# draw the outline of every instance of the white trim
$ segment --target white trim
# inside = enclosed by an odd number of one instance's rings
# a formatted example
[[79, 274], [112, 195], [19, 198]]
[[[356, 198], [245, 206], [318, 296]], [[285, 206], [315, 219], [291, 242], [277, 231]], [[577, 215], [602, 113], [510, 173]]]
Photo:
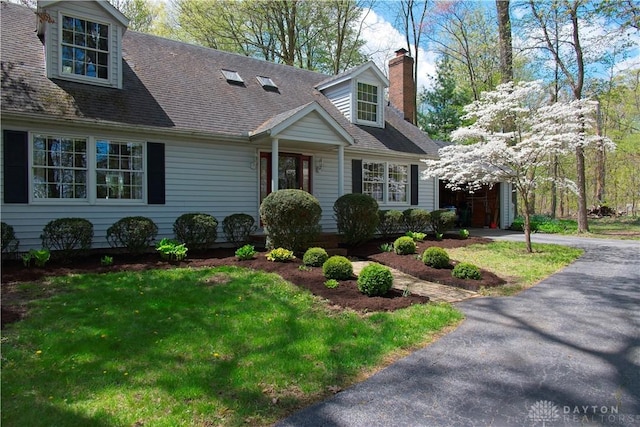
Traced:
[[[364, 167], [365, 163], [382, 164], [384, 165], [383, 186], [383, 196], [381, 201], [376, 200], [380, 206], [411, 206], [411, 164], [384, 160], [374, 160], [362, 159], [362, 188], [361, 190], [363, 194], [368, 194], [364, 192], [365, 176]], [[389, 201], [389, 165], [405, 166], [407, 170], [407, 181], [406, 186], [405, 201]]]
[[[147, 186], [148, 182], [148, 150], [146, 141], [117, 137], [105, 137], [69, 132], [65, 132], [42, 130], [29, 130], [28, 135], [28, 178], [29, 204], [36, 205], [73, 205], [124, 206], [140, 206], [148, 204]], [[34, 198], [34, 178], [33, 174], [34, 168], [33, 159], [34, 135], [41, 135], [47, 137], [78, 139], [86, 140], [87, 147], [86, 154], [87, 158], [86, 177], [86, 199], [48, 198]], [[142, 178], [142, 199], [103, 199], [97, 197], [97, 184], [96, 180], [97, 166], [97, 141], [106, 141], [116, 143], [130, 143], [141, 144], [143, 161]]]

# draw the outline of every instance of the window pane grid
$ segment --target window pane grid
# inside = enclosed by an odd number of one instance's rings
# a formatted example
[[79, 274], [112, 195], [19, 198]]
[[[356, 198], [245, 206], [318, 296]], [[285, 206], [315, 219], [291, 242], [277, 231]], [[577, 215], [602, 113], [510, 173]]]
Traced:
[[62, 72], [68, 74], [82, 75], [95, 78], [108, 79], [109, 45], [108, 32], [109, 34], [109, 26], [105, 24], [101, 24], [81, 19], [64, 16], [62, 21]]
[[363, 162], [363, 172], [362, 176], [363, 188], [363, 193], [369, 195], [379, 202], [400, 203], [405, 203], [408, 201], [409, 187], [409, 167], [405, 165], [368, 162]]
[[33, 197], [37, 199], [87, 199], [86, 181], [87, 167], [86, 139], [60, 138], [39, 135], [34, 137], [33, 148]]
[[99, 140], [96, 144], [96, 186], [98, 199], [117, 199], [140, 200], [143, 196], [142, 144]]
[[385, 163], [379, 163], [363, 162], [363, 193], [371, 196], [377, 201], [383, 201], [384, 199]]
[[358, 83], [357, 96], [357, 112], [358, 120], [377, 122], [378, 96], [377, 86], [371, 85], [364, 83]]

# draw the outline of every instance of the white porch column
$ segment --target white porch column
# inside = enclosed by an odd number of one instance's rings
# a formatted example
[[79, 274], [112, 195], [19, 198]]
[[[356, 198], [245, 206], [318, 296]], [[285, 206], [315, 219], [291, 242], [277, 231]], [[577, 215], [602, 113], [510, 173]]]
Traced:
[[344, 194], [344, 149], [343, 145], [339, 145], [338, 148], [338, 198]]
[[274, 192], [278, 190], [278, 177], [279, 141], [277, 138], [272, 138], [272, 168], [271, 175], [272, 173], [271, 187], [271, 191]]

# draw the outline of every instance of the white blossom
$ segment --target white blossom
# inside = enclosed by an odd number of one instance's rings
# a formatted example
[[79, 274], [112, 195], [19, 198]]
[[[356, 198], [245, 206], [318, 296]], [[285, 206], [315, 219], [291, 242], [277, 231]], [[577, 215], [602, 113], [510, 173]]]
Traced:
[[[467, 105], [465, 118], [475, 120], [472, 125], [458, 129], [451, 134], [452, 140], [457, 143], [439, 149], [439, 160], [424, 160], [426, 167], [422, 179], [443, 179], [449, 188], [456, 189], [466, 188], [471, 190], [479, 188], [483, 185], [501, 182], [511, 183], [520, 194], [525, 204], [524, 210], [530, 209], [527, 205], [535, 188], [548, 177], [538, 173], [538, 169], [547, 166], [553, 154], [571, 153], [578, 146], [586, 146], [599, 142], [609, 149], [615, 147], [609, 139], [594, 135], [595, 108], [593, 102], [582, 100], [549, 104], [547, 93], [540, 81], [500, 84], [495, 91], [483, 93], [479, 100]], [[559, 183], [570, 189], [576, 188], [572, 182]]]

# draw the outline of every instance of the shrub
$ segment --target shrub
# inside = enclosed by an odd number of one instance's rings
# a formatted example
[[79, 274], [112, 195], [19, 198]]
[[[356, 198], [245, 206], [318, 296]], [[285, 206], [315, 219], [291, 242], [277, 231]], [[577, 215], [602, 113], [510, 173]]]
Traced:
[[296, 258], [295, 257], [293, 251], [282, 248], [276, 248], [269, 252], [266, 256], [267, 260], [274, 262], [285, 262]]
[[180, 261], [186, 258], [186, 256], [188, 249], [184, 244], [172, 239], [164, 238], [156, 245], [156, 251], [159, 252], [162, 259], [173, 261]]
[[344, 242], [350, 245], [358, 245], [371, 239], [375, 232], [379, 222], [378, 209], [378, 202], [370, 196], [365, 194], [354, 193], [352, 194], [346, 194], [338, 198], [334, 204], [334, 210], [338, 231], [342, 236]]
[[19, 244], [19, 240], [16, 239], [15, 233], [13, 227], [5, 222], [1, 222], [1, 248], [2, 252], [16, 252], [18, 248]]
[[303, 256], [303, 264], [307, 266], [318, 267], [322, 266], [327, 259], [328, 259], [328, 255], [325, 249], [318, 247], [312, 247], [305, 252]]
[[423, 209], [415, 208], [411, 208], [403, 211], [403, 220], [405, 228], [404, 231], [408, 231], [419, 232], [427, 233], [430, 227], [430, 213]]
[[147, 250], [158, 233], [158, 229], [156, 225], [151, 219], [141, 216], [134, 216], [132, 217], [125, 217], [119, 220], [107, 229], [107, 240], [112, 247], [123, 247], [127, 249], [130, 254], [142, 254]]
[[101, 259], [100, 261], [102, 266], [110, 266], [112, 265], [114, 261], [113, 257], [106, 255], [104, 255]]
[[479, 267], [478, 267], [470, 263], [463, 262], [456, 265], [452, 271], [452, 276], [461, 279], [466, 279], [481, 280], [481, 273]]
[[253, 259], [257, 252], [255, 250], [254, 246], [248, 244], [241, 247], [236, 250], [235, 255], [239, 260], [249, 260]]
[[444, 209], [439, 210], [435, 210], [430, 213], [430, 224], [431, 228], [436, 235], [440, 234], [442, 235], [448, 231], [452, 229], [455, 224], [457, 217], [456, 213], [452, 211]]
[[462, 239], [466, 239], [468, 238], [470, 234], [468, 230], [466, 229], [462, 229], [460, 230], [459, 231], [459, 235]]
[[93, 236], [93, 226], [91, 222], [83, 218], [60, 218], [49, 222], [45, 225], [41, 236], [43, 247], [52, 250], [59, 251], [58, 255], [63, 259], [67, 259], [72, 258], [83, 252], [88, 251], [91, 247]]
[[397, 210], [378, 210], [379, 221], [377, 229], [382, 236], [386, 239], [401, 233], [405, 229], [404, 221], [404, 217], [402, 212]]
[[450, 259], [448, 253], [442, 248], [433, 246], [428, 248], [423, 252], [422, 259], [425, 265], [438, 269], [445, 268], [449, 265]]
[[217, 237], [217, 231], [218, 221], [212, 215], [204, 213], [186, 213], [177, 218], [173, 225], [173, 229], [175, 236], [178, 241], [184, 243], [189, 248], [196, 250], [201, 250], [209, 248], [215, 241]]
[[360, 292], [369, 296], [381, 296], [386, 294], [391, 288], [393, 284], [393, 277], [389, 268], [376, 263], [372, 263], [363, 268], [357, 280], [357, 285]]
[[350, 260], [343, 256], [336, 255], [329, 258], [322, 266], [323, 270], [323, 274], [325, 278], [329, 279], [342, 280], [346, 280], [350, 279], [353, 275], [353, 268], [352, 264]]
[[395, 240], [394, 245], [394, 249], [397, 254], [402, 255], [414, 254], [416, 250], [416, 245], [414, 241], [411, 237], [406, 236], [402, 236]]
[[260, 215], [267, 233], [267, 247], [271, 248], [278, 247], [288, 247], [295, 251], [301, 251], [307, 248], [312, 241], [316, 239], [321, 229], [319, 223], [322, 212], [319, 201], [312, 195], [302, 190], [287, 189], [277, 191], [270, 194], [265, 198], [260, 207]]
[[332, 289], [338, 288], [339, 287], [339, 283], [337, 280], [333, 279], [330, 279], [326, 281], [325, 280], [324, 284], [327, 288]]
[[255, 224], [255, 219], [250, 215], [243, 213], [238, 213], [227, 216], [222, 223], [224, 233], [228, 241], [232, 243], [236, 246], [240, 246], [249, 241], [249, 236], [256, 231], [257, 227]]

